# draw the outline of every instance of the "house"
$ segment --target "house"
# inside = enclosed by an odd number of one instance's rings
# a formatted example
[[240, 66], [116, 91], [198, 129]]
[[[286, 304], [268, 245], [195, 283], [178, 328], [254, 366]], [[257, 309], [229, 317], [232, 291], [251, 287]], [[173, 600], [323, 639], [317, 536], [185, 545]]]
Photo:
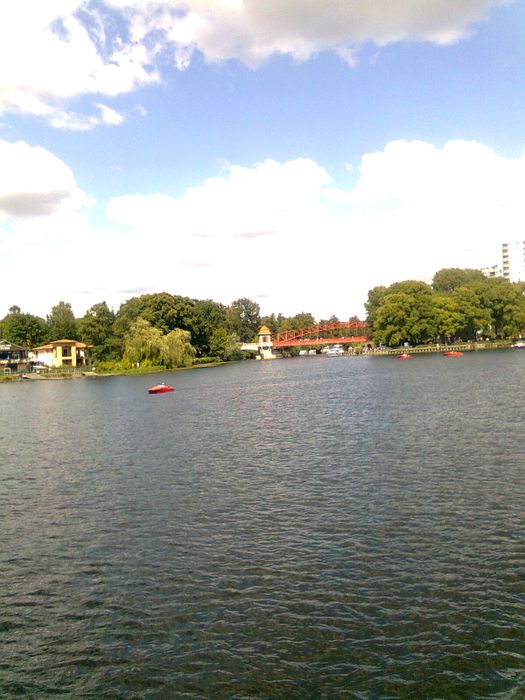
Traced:
[[6, 372], [15, 371], [26, 371], [28, 367], [28, 360], [29, 348], [21, 346], [6, 340], [0, 340], [0, 371]]
[[60, 339], [32, 349], [33, 361], [49, 367], [57, 368], [64, 367], [76, 367], [88, 364], [88, 346], [78, 341], [66, 339]]

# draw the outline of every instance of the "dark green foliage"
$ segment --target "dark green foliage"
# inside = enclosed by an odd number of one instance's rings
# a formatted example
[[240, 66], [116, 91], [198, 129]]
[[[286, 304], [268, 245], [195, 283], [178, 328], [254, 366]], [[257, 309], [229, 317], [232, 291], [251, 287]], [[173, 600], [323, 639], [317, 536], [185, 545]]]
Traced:
[[47, 322], [49, 326], [50, 340], [68, 339], [76, 340], [78, 334], [76, 320], [70, 303], [61, 301], [53, 307], [47, 318]]
[[216, 329], [225, 327], [226, 321], [226, 307], [219, 303], [210, 300], [194, 301], [194, 312], [195, 316], [193, 325], [194, 329], [192, 336], [192, 343], [197, 349], [199, 354], [206, 355], [211, 352], [210, 345], [212, 336]]
[[19, 307], [14, 306], [9, 309], [9, 312], [0, 323], [0, 338], [25, 347], [34, 347], [45, 343], [49, 338], [49, 329], [45, 320], [39, 317], [26, 313], [22, 313]]
[[231, 333], [236, 333], [242, 342], [252, 342], [261, 324], [260, 311], [259, 305], [247, 298], [241, 298], [231, 303], [226, 313], [226, 328]]
[[101, 302], [91, 307], [82, 318], [77, 321], [77, 325], [79, 333], [79, 339], [83, 342], [91, 346], [90, 350], [90, 354], [95, 362], [115, 360], [122, 355], [122, 344], [120, 339], [116, 336], [114, 331], [115, 315], [113, 311], [108, 308], [106, 302]]
[[[241, 342], [253, 342], [261, 325], [266, 325], [274, 333], [316, 325], [316, 319], [305, 311], [289, 318], [280, 313], [261, 317], [259, 304], [247, 298], [239, 298], [227, 306], [211, 300], [197, 300], [164, 292], [131, 298], [114, 314], [104, 301], [91, 307], [81, 319], [75, 320], [70, 304], [61, 302], [52, 309], [47, 322], [23, 312], [14, 305], [0, 324], [0, 336], [21, 345], [32, 346], [66, 337], [81, 340], [91, 346], [91, 355], [97, 362], [121, 360], [129, 364], [146, 362], [156, 366], [186, 366], [195, 358], [218, 358], [222, 360], [235, 360], [247, 356], [240, 351]], [[525, 335], [525, 283], [512, 284], [501, 278], [486, 278], [476, 270], [450, 268], [437, 271], [432, 286], [417, 280], [400, 281], [388, 286], [377, 286], [369, 291], [366, 306], [369, 332], [376, 343], [394, 346], [407, 342], [411, 345], [434, 342], [469, 341], [477, 338], [502, 339], [516, 338]], [[333, 315], [327, 322], [338, 322]]]
[[474, 282], [482, 282], [486, 279], [481, 271], [474, 269], [445, 268], [438, 271], [433, 277], [432, 284], [434, 291], [438, 292], [451, 293], [456, 289], [463, 286], [468, 285]]
[[211, 337], [210, 344], [210, 353], [214, 356], [216, 356], [225, 361], [242, 359], [242, 352], [240, 349], [240, 345], [239, 336], [234, 333], [229, 333], [225, 328], [219, 327], [214, 332]]
[[133, 297], [121, 306], [116, 317], [115, 328], [118, 335], [124, 335], [131, 324], [139, 318], [146, 320], [154, 327], [166, 333], [177, 328], [193, 332], [195, 320], [195, 301], [190, 298], [172, 295], [166, 292], [153, 294], [145, 294], [138, 297]]
[[502, 278], [487, 278], [475, 270], [445, 269], [435, 274], [433, 288], [422, 282], [410, 280], [396, 283], [387, 288], [377, 287], [370, 291], [367, 304], [368, 322], [375, 341], [396, 347], [404, 342], [418, 344], [431, 342], [468, 341], [483, 337], [494, 339], [507, 339], [525, 334], [525, 297], [523, 285], [513, 284]]

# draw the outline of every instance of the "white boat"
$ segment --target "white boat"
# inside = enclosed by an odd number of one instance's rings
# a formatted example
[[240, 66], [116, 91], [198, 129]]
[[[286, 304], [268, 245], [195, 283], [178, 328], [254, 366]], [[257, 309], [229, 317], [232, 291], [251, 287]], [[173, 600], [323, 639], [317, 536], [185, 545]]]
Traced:
[[345, 353], [344, 352], [343, 348], [339, 345], [335, 345], [328, 348], [327, 347], [326, 354], [328, 356], [341, 356]]

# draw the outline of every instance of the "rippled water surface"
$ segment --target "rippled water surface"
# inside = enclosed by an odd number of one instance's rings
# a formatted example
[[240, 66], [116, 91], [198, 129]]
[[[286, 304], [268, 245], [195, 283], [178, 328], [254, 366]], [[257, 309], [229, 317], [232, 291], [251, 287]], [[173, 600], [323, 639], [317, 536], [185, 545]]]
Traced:
[[174, 393], [151, 397], [146, 391], [160, 376], [28, 382], [0, 386], [0, 698], [53, 698], [521, 698], [525, 696], [524, 518], [525, 508], [525, 351], [472, 353], [459, 358], [425, 355], [404, 363], [394, 358], [305, 358], [198, 369], [161, 376], [177, 386]]

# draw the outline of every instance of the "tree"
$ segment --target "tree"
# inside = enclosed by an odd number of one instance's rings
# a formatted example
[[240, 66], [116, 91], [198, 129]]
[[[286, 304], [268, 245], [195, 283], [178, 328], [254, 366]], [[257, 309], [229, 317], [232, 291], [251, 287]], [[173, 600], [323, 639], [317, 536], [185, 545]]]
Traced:
[[368, 298], [366, 303], [365, 301], [365, 308], [367, 312], [367, 323], [370, 329], [374, 326], [377, 310], [382, 302], [383, 299], [387, 292], [387, 288], [383, 286], [377, 286], [368, 291]]
[[82, 341], [91, 346], [91, 355], [95, 361], [108, 360], [117, 358], [121, 351], [121, 343], [114, 332], [115, 313], [107, 307], [106, 302], [101, 302], [88, 309], [83, 317], [77, 321], [77, 325], [80, 337]]
[[231, 333], [237, 333], [243, 342], [248, 342], [252, 341], [260, 326], [261, 322], [259, 305], [247, 298], [240, 298], [232, 303], [227, 310], [226, 315], [227, 330]]
[[276, 320], [276, 327], [274, 332], [282, 332], [292, 330], [305, 328], [316, 324], [316, 321], [312, 314], [307, 312], [301, 312], [291, 317], [286, 317], [281, 314], [279, 314]]
[[156, 365], [160, 364], [161, 353], [163, 348], [162, 337], [162, 333], [159, 329], [154, 327], [146, 320], [140, 318], [131, 323], [128, 331], [124, 339], [124, 359], [134, 365], [139, 365], [145, 363], [152, 365]]
[[64, 339], [76, 339], [77, 335], [77, 331], [76, 320], [70, 303], [60, 301], [57, 305], [53, 306], [51, 311], [47, 318], [50, 335], [53, 340]]
[[162, 337], [160, 356], [161, 363], [168, 368], [188, 367], [192, 365], [195, 354], [195, 350], [191, 344], [191, 336], [189, 332], [179, 329], [175, 329]]
[[187, 367], [192, 364], [195, 351], [191, 344], [191, 337], [189, 332], [181, 329], [175, 329], [164, 335], [161, 330], [153, 326], [147, 320], [139, 318], [131, 324], [124, 340], [125, 346], [124, 359], [133, 365], [161, 365], [167, 368]]
[[241, 344], [238, 335], [234, 333], [230, 333], [224, 328], [217, 328], [212, 335], [210, 342], [210, 354], [214, 357], [218, 357], [222, 360], [226, 361], [242, 359], [242, 351], [239, 349]]
[[471, 287], [465, 286], [456, 288], [451, 296], [460, 315], [460, 321], [458, 329], [458, 335], [463, 340], [475, 340], [479, 331], [488, 334], [490, 330], [491, 318], [489, 310], [484, 308], [479, 297]]
[[19, 306], [11, 306], [8, 314], [0, 323], [0, 336], [5, 339], [13, 343], [26, 347], [33, 347], [43, 344], [48, 338], [48, 327], [44, 319], [27, 313], [22, 313]]
[[393, 284], [383, 298], [381, 303], [375, 311], [375, 318], [372, 329], [374, 338], [388, 345], [398, 345], [402, 341], [417, 345], [432, 339], [436, 334], [435, 330], [431, 290], [429, 286], [421, 282], [407, 281], [406, 282]]
[[162, 292], [154, 294], [147, 294], [131, 298], [121, 306], [117, 314], [115, 328], [117, 335], [125, 335], [132, 322], [139, 318], [146, 320], [153, 326], [166, 333], [177, 328], [190, 331], [193, 335], [196, 319], [195, 302], [191, 299]]
[[426, 342], [436, 336], [432, 300], [432, 290], [428, 284], [415, 280], [409, 280], [395, 283], [388, 288], [375, 288], [369, 296], [369, 306], [374, 307], [372, 313], [373, 322], [371, 327], [375, 340], [388, 345], [398, 345], [401, 341], [416, 344]]
[[226, 320], [226, 307], [222, 304], [210, 300], [194, 301], [194, 331], [192, 334], [192, 343], [199, 354], [207, 355], [212, 354], [210, 348], [211, 338], [215, 330], [220, 327], [224, 327]]
[[481, 271], [474, 269], [444, 268], [435, 273], [432, 282], [432, 286], [435, 292], [446, 293], [451, 293], [456, 289], [475, 282], [483, 281], [485, 278]]
[[410, 295], [402, 293], [389, 294], [385, 296], [382, 303], [376, 310], [374, 314], [373, 333], [375, 340], [392, 347], [400, 345], [403, 341], [410, 342], [412, 334], [410, 326], [410, 317], [412, 316], [415, 303], [414, 299]]
[[441, 296], [435, 295], [432, 300], [433, 304], [433, 310], [434, 324], [436, 336], [436, 342], [440, 342], [447, 341], [457, 336], [462, 326], [463, 320], [463, 316], [458, 305], [457, 299], [449, 295], [443, 295]]
[[482, 307], [490, 313], [489, 335], [495, 338], [502, 339], [520, 334], [524, 326], [525, 302], [520, 286], [509, 282], [503, 278], [483, 278], [483, 281], [469, 286], [477, 296]]

